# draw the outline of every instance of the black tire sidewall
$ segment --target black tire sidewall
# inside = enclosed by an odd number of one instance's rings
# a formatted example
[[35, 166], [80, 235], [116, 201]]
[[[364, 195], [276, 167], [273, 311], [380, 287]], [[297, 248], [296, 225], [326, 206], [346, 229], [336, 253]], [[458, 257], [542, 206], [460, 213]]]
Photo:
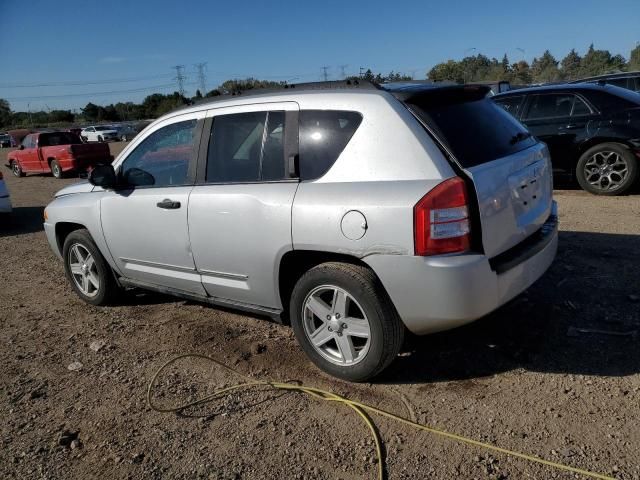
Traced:
[[[604, 143], [592, 147], [582, 154], [576, 166], [576, 178], [582, 189], [590, 193], [598, 195], [609, 196], [621, 195], [626, 193], [632, 188], [638, 177], [638, 163], [634, 155], [626, 146], [615, 143]], [[612, 191], [602, 191], [591, 186], [587, 181], [584, 175], [584, 166], [590, 157], [600, 151], [613, 151], [623, 157], [627, 163], [629, 171], [624, 183], [621, 187]]]
[[[290, 315], [292, 327], [297, 340], [303, 350], [317, 367], [335, 377], [354, 382], [364, 381], [380, 372], [385, 347], [383, 322], [390, 320], [384, 318], [384, 309], [378, 299], [363, 288], [361, 282], [343, 271], [335, 269], [325, 268], [321, 265], [310, 270], [300, 278], [293, 291], [290, 304]], [[302, 311], [305, 299], [312, 290], [320, 285], [332, 285], [342, 288], [355, 298], [364, 311], [369, 321], [371, 332], [371, 341], [368, 352], [363, 360], [354, 365], [348, 366], [341, 366], [331, 363], [317, 352], [305, 333], [302, 321]]]
[[[71, 286], [78, 296], [84, 301], [93, 305], [103, 305], [109, 303], [113, 295], [113, 291], [115, 287], [113, 277], [110, 268], [104, 259], [87, 230], [76, 230], [68, 235], [64, 242], [63, 251], [63, 259], [65, 274]], [[69, 256], [71, 247], [77, 243], [83, 246], [90, 252], [94, 259], [99, 277], [100, 284], [97, 295], [89, 297], [79, 290], [71, 274], [69, 263]]]
[[[13, 160], [11, 162], [11, 169], [14, 176], [18, 177], [22, 177], [23, 173], [22, 169], [20, 165], [17, 161]], [[17, 170], [16, 172], [16, 168], [17, 166]]]

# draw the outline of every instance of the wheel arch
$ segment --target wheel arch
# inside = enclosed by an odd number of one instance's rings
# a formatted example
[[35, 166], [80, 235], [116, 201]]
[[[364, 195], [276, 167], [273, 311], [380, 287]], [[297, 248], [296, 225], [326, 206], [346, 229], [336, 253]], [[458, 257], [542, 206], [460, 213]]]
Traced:
[[310, 269], [323, 263], [330, 262], [339, 262], [357, 265], [365, 267], [373, 272], [377, 276], [370, 266], [357, 257], [350, 255], [327, 251], [305, 250], [290, 250], [281, 257], [277, 276], [279, 296], [283, 307], [282, 318], [283, 323], [289, 324], [289, 305], [293, 288], [302, 275]]
[[55, 226], [55, 231], [57, 247], [61, 256], [63, 252], [64, 243], [69, 234], [77, 230], [84, 229], [89, 230], [86, 226], [78, 223], [70, 222], [58, 222]]

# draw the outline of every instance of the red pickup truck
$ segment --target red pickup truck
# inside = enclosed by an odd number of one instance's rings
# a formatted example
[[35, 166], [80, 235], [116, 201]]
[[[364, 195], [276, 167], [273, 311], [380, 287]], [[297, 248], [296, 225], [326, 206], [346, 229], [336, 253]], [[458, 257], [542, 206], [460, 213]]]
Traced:
[[79, 136], [70, 132], [49, 132], [45, 133], [33, 133], [24, 137], [18, 149], [13, 151], [8, 154], [9, 165], [15, 176], [23, 176], [27, 173], [46, 173], [51, 172], [55, 178], [62, 178], [65, 172], [74, 171], [86, 171], [99, 164], [111, 163], [112, 159], [108, 145], [103, 143], [89, 144], [83, 144]]

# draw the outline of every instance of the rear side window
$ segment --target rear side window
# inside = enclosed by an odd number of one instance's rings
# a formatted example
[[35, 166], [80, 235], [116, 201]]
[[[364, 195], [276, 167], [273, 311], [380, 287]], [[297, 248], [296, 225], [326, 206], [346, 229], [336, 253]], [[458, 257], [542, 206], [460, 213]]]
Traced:
[[512, 154], [534, 145], [536, 141], [528, 133], [524, 126], [491, 99], [483, 98], [473, 101], [453, 100], [423, 102], [421, 105], [409, 104], [410, 108], [433, 130], [440, 140], [449, 148], [463, 168], [468, 168]]
[[206, 183], [234, 183], [283, 180], [285, 176], [284, 141], [285, 117], [284, 111], [264, 111], [235, 114], [221, 115], [214, 118], [209, 144], [206, 177]]
[[524, 97], [522, 94], [518, 96], [512, 96], [504, 98], [499, 98], [493, 100], [499, 105], [506, 111], [515, 117], [518, 118]]
[[301, 180], [309, 180], [321, 177], [330, 169], [344, 149], [359, 126], [362, 120], [362, 116], [359, 112], [347, 111], [323, 110], [301, 110], [299, 116], [299, 138], [300, 176]]
[[80, 139], [75, 134], [68, 132], [54, 132], [56, 133], [45, 134], [41, 134], [40, 139], [40, 147], [49, 146], [68, 145], [77, 144], [81, 143]]

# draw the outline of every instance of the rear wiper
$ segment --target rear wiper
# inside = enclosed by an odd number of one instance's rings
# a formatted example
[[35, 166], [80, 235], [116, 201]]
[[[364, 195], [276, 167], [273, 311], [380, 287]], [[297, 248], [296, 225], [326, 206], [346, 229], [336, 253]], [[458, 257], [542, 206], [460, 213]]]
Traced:
[[510, 145], [514, 145], [519, 142], [531, 137], [531, 133], [527, 132], [519, 132], [510, 139]]

